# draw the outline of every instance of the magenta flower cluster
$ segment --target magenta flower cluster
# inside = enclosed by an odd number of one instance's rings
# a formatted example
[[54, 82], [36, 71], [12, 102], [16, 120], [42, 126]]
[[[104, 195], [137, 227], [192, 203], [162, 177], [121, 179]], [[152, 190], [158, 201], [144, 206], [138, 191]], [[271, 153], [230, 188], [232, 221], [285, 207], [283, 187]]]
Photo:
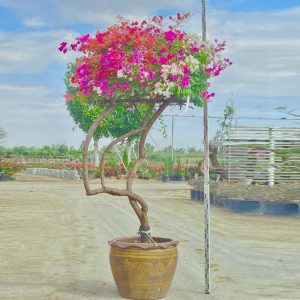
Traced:
[[[68, 45], [65, 41], [60, 44], [59, 50], [64, 53], [71, 51], [77, 51], [83, 54], [74, 62], [70, 79], [70, 84], [77, 88], [76, 93], [83, 94], [88, 98], [96, 95], [101, 99], [108, 101], [114, 98], [145, 97], [150, 99], [159, 97], [168, 98], [173, 95], [180, 99], [184, 100], [188, 97], [195, 99], [209, 100], [214, 96], [213, 92], [208, 92], [209, 78], [219, 76], [222, 71], [233, 63], [227, 58], [223, 59], [220, 54], [225, 48], [225, 42], [219, 43], [216, 39], [213, 45], [203, 43], [196, 38], [191, 36], [177, 27], [191, 15], [187, 14], [178, 14], [174, 17], [169, 17], [169, 26], [165, 29], [162, 16], [156, 16], [149, 20], [131, 22], [122, 18], [116, 25], [109, 28], [104, 32], [97, 32], [94, 38], [88, 34], [77, 38], [75, 42]], [[204, 78], [202, 84], [197, 78]]]

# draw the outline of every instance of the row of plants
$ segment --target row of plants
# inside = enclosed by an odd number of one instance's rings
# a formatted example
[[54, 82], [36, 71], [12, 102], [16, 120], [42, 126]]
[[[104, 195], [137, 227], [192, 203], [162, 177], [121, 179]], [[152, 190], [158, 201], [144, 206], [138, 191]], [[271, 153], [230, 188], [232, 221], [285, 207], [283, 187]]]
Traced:
[[0, 161], [0, 180], [3, 180], [12, 179], [12, 177], [15, 173], [20, 172], [25, 169], [25, 168], [24, 164], [19, 163], [15, 162], [10, 162]]
[[49, 157], [54, 158], [58, 158], [67, 157], [73, 159], [80, 160], [82, 156], [82, 150], [74, 147], [63, 144], [55, 144], [50, 146], [46, 145], [42, 147], [35, 147], [17, 146], [12, 148], [1, 146], [0, 149], [0, 156], [7, 158], [14, 156], [42, 157], [47, 158]]
[[[142, 164], [137, 172], [137, 177], [144, 179], [154, 179], [166, 181], [175, 180], [175, 181], [184, 180], [188, 180], [195, 175], [195, 166], [188, 166], [181, 164], [179, 160], [177, 164], [170, 162], [162, 163], [150, 162], [146, 162]], [[104, 168], [104, 175], [107, 177], [116, 177], [118, 178], [123, 175], [126, 175], [129, 170], [130, 172], [133, 166], [133, 162], [126, 164], [125, 166], [117, 161], [108, 161]], [[69, 163], [55, 163], [51, 164], [31, 165], [29, 164], [25, 166], [28, 168], [42, 168], [55, 169], [64, 170], [62, 169], [77, 170], [81, 175], [83, 167], [82, 163], [71, 162]], [[89, 173], [92, 177], [99, 178], [101, 174], [100, 167], [95, 167], [93, 163], [88, 164]], [[17, 172], [21, 170], [16, 170]]]
[[[195, 171], [195, 166], [191, 165], [185, 165], [178, 159], [176, 164], [170, 160], [166, 160], [165, 162], [156, 162], [148, 161], [143, 163], [140, 167], [137, 173], [137, 178], [148, 179], [155, 179], [167, 181], [174, 180], [176, 181], [181, 180], [188, 180], [192, 177], [194, 177]], [[60, 162], [46, 163], [31, 163], [23, 164], [13, 161], [4, 161], [0, 163], [0, 173], [6, 176], [10, 176], [27, 168], [42, 168], [64, 170], [77, 170], [81, 174], [84, 165], [80, 162], [72, 162], [64, 163]], [[122, 159], [124, 161], [121, 163], [115, 152], [111, 151], [108, 156], [107, 162], [104, 168], [104, 175], [108, 177], [116, 177], [118, 178], [123, 175], [126, 175], [128, 171], [131, 171], [134, 164], [134, 161], [129, 162], [128, 158], [128, 154], [125, 148]], [[100, 169], [90, 162], [88, 164], [89, 174], [97, 178], [101, 175]]]
[[[26, 163], [26, 168], [45, 168], [50, 169], [67, 170], [73, 170], [77, 168], [77, 163], [71, 163], [73, 162], [68, 163], [58, 162], [52, 162], [54, 163], [48, 162], [50, 163]], [[82, 165], [81, 163], [81, 167], [82, 169]]]
[[[166, 163], [144, 162], [140, 167], [137, 173], [137, 177], [143, 179], [154, 179], [166, 181], [174, 180], [178, 181], [179, 180], [188, 180], [194, 175], [194, 171], [195, 167], [192, 166], [188, 167], [181, 164], [180, 163], [176, 164], [170, 163]], [[133, 162], [132, 162], [126, 166], [126, 170], [123, 164], [118, 164], [114, 166], [108, 165], [104, 166], [104, 175], [108, 177], [112, 177], [113, 176], [118, 177], [125, 174], [129, 171], [131, 171], [133, 166]], [[93, 168], [93, 174], [96, 178], [101, 176], [101, 172], [99, 168]]]
[[[57, 159], [62, 158], [79, 161], [81, 161], [82, 155], [82, 151], [81, 147], [77, 148], [63, 144], [58, 144], [56, 145], [46, 145], [42, 147], [28, 147], [24, 146], [8, 147], [0, 146], [0, 157], [7, 158], [12, 158], [20, 156], [27, 157], [40, 159], [45, 158]], [[145, 148], [147, 155], [148, 160], [158, 162], [164, 162], [170, 158], [172, 151], [172, 146], [168, 146], [162, 149], [156, 149], [151, 143], [146, 143]], [[182, 162], [186, 163], [190, 163], [197, 159], [203, 155], [203, 151], [199, 149], [192, 147], [188, 147], [186, 148], [173, 148], [173, 153], [174, 157], [179, 158]], [[124, 153], [127, 149], [126, 145], [119, 145], [118, 148], [120, 152]], [[136, 154], [138, 151], [138, 145], [139, 144], [135, 143], [131, 150], [131, 152], [135, 151]], [[99, 154], [103, 153], [105, 146], [99, 150]]]

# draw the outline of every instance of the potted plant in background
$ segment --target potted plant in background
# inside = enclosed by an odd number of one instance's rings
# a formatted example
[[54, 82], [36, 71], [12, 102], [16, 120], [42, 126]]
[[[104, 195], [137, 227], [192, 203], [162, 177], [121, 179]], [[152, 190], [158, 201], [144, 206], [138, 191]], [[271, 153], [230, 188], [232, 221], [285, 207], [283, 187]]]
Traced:
[[15, 179], [13, 176], [14, 174], [19, 172], [25, 169], [25, 165], [15, 160], [3, 161], [0, 160], [0, 181], [16, 180]]
[[[14, 174], [21, 171], [25, 169], [25, 164], [21, 163], [17, 157], [11, 157], [7, 156], [6, 158], [2, 158], [0, 155], [0, 181], [14, 180], [13, 174]], [[2, 128], [0, 126], [0, 145], [2, 144], [7, 136], [7, 135], [6, 131]]]
[[[65, 42], [61, 43], [59, 50], [65, 53], [69, 51], [78, 51], [81, 55], [73, 63], [67, 74], [72, 89], [67, 89], [68, 101], [80, 100], [92, 107], [100, 108], [99, 114], [87, 132], [83, 152], [83, 176], [86, 193], [89, 196], [107, 193], [114, 196], [126, 196], [140, 222], [139, 237], [118, 238], [110, 241], [110, 261], [113, 275], [121, 297], [133, 299], [157, 299], [166, 296], [176, 267], [178, 242], [170, 238], [152, 237], [147, 213], [148, 206], [145, 200], [133, 191], [132, 185], [137, 172], [145, 158], [145, 144], [148, 133], [153, 125], [167, 107], [184, 105], [188, 97], [194, 106], [199, 107], [206, 101], [210, 100], [215, 94], [208, 91], [210, 77], [218, 76], [231, 62], [226, 58], [222, 58], [220, 54], [224, 49], [225, 43], [203, 44], [198, 37], [189, 35], [178, 27], [190, 17], [189, 13], [178, 14], [174, 17], [170, 17], [166, 23], [162, 16], [156, 16], [149, 20], [137, 21], [130, 21], [123, 18], [103, 32], [97, 32], [94, 38], [88, 34], [77, 38], [75, 42], [69, 45]], [[100, 123], [105, 122], [117, 111], [122, 111], [126, 114], [133, 111], [141, 116], [139, 124], [116, 138], [104, 149], [100, 161], [100, 188], [91, 189], [88, 177], [88, 151], [91, 140]], [[121, 189], [108, 186], [105, 180], [104, 169], [109, 151], [118, 143], [125, 141], [136, 135], [139, 141], [138, 156], [127, 176], [126, 188]], [[145, 111], [142, 117], [141, 110]]]
[[174, 178], [176, 181], [180, 181], [184, 180], [184, 167], [181, 163], [180, 159], [178, 157], [178, 161], [175, 171], [176, 169], [176, 176], [175, 174]]
[[167, 160], [165, 164], [164, 170], [163, 181], [166, 182], [170, 181], [171, 180], [173, 176], [172, 177], [173, 171], [173, 164], [172, 160]]

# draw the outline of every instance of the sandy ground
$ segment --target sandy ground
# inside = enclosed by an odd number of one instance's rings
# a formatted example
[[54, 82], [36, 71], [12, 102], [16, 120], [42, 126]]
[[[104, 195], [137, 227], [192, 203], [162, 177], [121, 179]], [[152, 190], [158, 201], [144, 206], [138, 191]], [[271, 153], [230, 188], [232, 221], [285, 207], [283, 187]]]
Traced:
[[[125, 198], [118, 198], [105, 195], [90, 197], [85, 196], [81, 181], [75, 181], [23, 175], [13, 182], [0, 182], [0, 299], [8, 300], [13, 299], [56, 299], [60, 300], [75, 299], [120, 299], [111, 274], [108, 260], [109, 248], [106, 241], [116, 237], [134, 235], [138, 227], [138, 222]], [[150, 207], [149, 214], [153, 235], [177, 238], [180, 242], [177, 271], [167, 298], [172, 300], [211, 299], [300, 299], [300, 218], [238, 215], [213, 207], [211, 212], [212, 232], [212, 244], [211, 295], [204, 295], [203, 207], [201, 203], [189, 200], [189, 187], [183, 183], [152, 183], [137, 183], [135, 190], [146, 197]]]

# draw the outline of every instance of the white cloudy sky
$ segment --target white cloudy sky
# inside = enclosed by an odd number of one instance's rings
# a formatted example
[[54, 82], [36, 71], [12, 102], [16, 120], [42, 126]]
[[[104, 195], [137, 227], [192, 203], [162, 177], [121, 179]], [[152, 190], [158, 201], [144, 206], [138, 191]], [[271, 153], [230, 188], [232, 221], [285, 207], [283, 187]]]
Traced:
[[[66, 59], [57, 50], [60, 41], [71, 39], [78, 35], [103, 29], [114, 22], [115, 15], [123, 15], [133, 18], [145, 18], [158, 14], [169, 15], [181, 11], [191, 11], [194, 15], [186, 27], [187, 32], [201, 33], [201, 0], [167, 0], [163, 1], [153, 0], [96, 0], [43, 0], [0, 0], [0, 124], [8, 133], [7, 146], [25, 145], [40, 146], [47, 144], [65, 143], [69, 145], [79, 146], [84, 136], [78, 129], [73, 130], [74, 126], [65, 108], [63, 99], [64, 87], [63, 81]], [[208, 39], [227, 40], [227, 55], [234, 61], [234, 65], [214, 81], [212, 88], [218, 94], [210, 105], [210, 115], [220, 116], [230, 95], [235, 99], [236, 115], [252, 117], [286, 117], [273, 108], [285, 104], [289, 109], [299, 111], [300, 89], [300, 0], [273, 1], [269, 0], [210, 0], [207, 6], [207, 23]], [[176, 146], [195, 145], [201, 138], [201, 119], [176, 118]], [[241, 123], [255, 125], [300, 126], [294, 122], [246, 120], [242, 118]], [[161, 138], [155, 130], [151, 134], [159, 146], [165, 146], [169, 141]], [[187, 112], [173, 110], [168, 113], [201, 115], [201, 111], [191, 110]], [[212, 131], [216, 127], [212, 121]]]

